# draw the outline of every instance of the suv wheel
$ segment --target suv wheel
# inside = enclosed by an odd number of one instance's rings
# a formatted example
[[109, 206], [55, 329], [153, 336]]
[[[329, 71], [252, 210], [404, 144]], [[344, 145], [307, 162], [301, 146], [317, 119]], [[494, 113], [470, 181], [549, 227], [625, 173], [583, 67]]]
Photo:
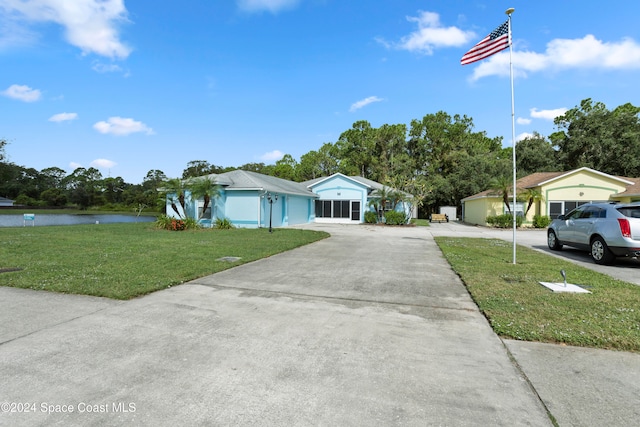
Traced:
[[597, 236], [592, 240], [591, 245], [591, 254], [592, 258], [596, 264], [604, 265], [608, 265], [614, 263], [615, 257], [611, 252], [604, 241], [601, 237]]
[[563, 246], [559, 241], [554, 231], [549, 229], [548, 234], [548, 247], [552, 250], [557, 250], [555, 251], [561, 250]]

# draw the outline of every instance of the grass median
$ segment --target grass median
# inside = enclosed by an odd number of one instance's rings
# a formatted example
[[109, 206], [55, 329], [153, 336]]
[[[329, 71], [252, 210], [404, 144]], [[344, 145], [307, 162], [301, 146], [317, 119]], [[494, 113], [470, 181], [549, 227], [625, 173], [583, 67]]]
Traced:
[[[504, 338], [520, 340], [546, 342], [606, 349], [640, 352], [640, 286], [621, 281], [561, 259], [519, 246], [516, 250], [517, 264], [512, 263], [513, 245], [503, 240], [443, 237], [436, 237], [436, 241], [451, 266], [462, 279], [474, 300], [497, 334]], [[564, 268], [569, 283], [581, 285], [589, 290], [592, 294], [555, 293], [542, 286], [539, 282], [562, 282], [560, 272]]]
[[[208, 229], [175, 232], [157, 229], [150, 223], [114, 224], [7, 228], [0, 229], [0, 285], [75, 294], [81, 294], [120, 299], [129, 299], [292, 249], [328, 237], [327, 233], [309, 230], [289, 229], [276, 229], [272, 234], [266, 229], [240, 229], [224, 230]], [[239, 257], [238, 261], [216, 261], [224, 257]]]

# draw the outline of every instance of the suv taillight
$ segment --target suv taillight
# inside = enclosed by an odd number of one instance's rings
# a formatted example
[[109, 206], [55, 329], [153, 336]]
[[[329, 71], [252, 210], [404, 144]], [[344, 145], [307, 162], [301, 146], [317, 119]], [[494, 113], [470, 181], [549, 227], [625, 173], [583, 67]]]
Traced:
[[618, 220], [621, 232], [623, 237], [627, 237], [630, 238], [631, 236], [631, 228], [628, 219], [622, 218], [618, 218]]

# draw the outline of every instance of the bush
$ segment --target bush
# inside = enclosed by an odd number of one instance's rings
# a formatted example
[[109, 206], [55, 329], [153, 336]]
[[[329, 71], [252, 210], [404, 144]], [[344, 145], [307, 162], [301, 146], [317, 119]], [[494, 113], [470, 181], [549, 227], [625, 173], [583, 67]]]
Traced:
[[404, 225], [406, 222], [406, 218], [404, 213], [403, 212], [393, 211], [387, 211], [384, 215], [385, 219], [385, 223], [388, 225]]
[[551, 222], [551, 218], [549, 216], [535, 215], [533, 219], [533, 226], [536, 228], [545, 228], [549, 226]]
[[[489, 216], [486, 220], [488, 225], [498, 228], [508, 228], [512, 227], [513, 223], [513, 216], [510, 214], [502, 214], [504, 215], [493, 216]], [[523, 217], [518, 215], [516, 218], [516, 226], [521, 228]]]
[[215, 223], [215, 228], [218, 229], [231, 229], [235, 228], [231, 221], [227, 218], [216, 218]]
[[182, 231], [188, 229], [196, 229], [200, 228], [200, 227], [196, 220], [191, 218], [188, 218], [184, 220], [170, 217], [166, 215], [160, 215], [155, 222], [156, 227], [167, 230], [176, 231]]
[[366, 211], [364, 214], [364, 219], [365, 223], [367, 223], [374, 224], [378, 222], [378, 218], [376, 213], [372, 211]]

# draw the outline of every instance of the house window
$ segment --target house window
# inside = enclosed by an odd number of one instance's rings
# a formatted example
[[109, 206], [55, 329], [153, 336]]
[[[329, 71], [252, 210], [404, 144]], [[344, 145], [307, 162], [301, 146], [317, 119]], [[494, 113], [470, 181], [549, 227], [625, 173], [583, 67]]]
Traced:
[[315, 212], [317, 218], [353, 218], [354, 214], [354, 211], [357, 212], [357, 220], [359, 220], [360, 214], [360, 202], [354, 201], [353, 205], [351, 200], [315, 200]]
[[211, 204], [208, 205], [206, 210], [205, 210], [203, 214], [203, 210], [204, 202], [199, 200], [198, 205], [198, 218], [203, 219], [211, 219], [212, 217], [211, 212], [212, 214]]
[[589, 202], [581, 201], [549, 201], [549, 216], [552, 220], [557, 219], [559, 215], [564, 215], [580, 206], [581, 206]]
[[[524, 203], [520, 202], [516, 202], [515, 207], [516, 208], [511, 210], [515, 212], [516, 216], [524, 216]], [[507, 208], [505, 204], [503, 208], [504, 210], [503, 214], [508, 214], [509, 210]], [[511, 202], [509, 206], [513, 205], [512, 204]]]
[[351, 204], [351, 220], [355, 221], [359, 221], [360, 219], [360, 201], [352, 201]]

